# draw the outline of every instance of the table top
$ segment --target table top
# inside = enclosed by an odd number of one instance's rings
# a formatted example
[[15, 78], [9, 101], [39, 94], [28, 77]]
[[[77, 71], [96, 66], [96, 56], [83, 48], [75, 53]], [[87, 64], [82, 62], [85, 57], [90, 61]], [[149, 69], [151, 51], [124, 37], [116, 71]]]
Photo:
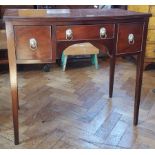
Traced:
[[142, 13], [136, 12], [120, 9], [7, 9], [5, 12], [4, 17], [3, 15], [4, 20], [9, 19], [22, 19], [43, 18], [49, 18], [55, 20], [70, 20], [74, 19], [80, 20], [84, 19], [93, 20], [102, 20], [111, 18], [115, 19], [128, 18], [135, 18], [148, 17], [152, 15], [148, 13]]

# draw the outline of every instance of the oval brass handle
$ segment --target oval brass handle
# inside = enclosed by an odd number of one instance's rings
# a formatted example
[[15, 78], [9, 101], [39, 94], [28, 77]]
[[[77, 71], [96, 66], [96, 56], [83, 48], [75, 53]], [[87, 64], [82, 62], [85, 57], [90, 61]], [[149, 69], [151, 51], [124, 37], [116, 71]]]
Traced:
[[73, 31], [71, 29], [67, 29], [66, 32], [66, 39], [68, 40], [72, 40], [73, 38]]
[[134, 44], [134, 40], [135, 38], [133, 34], [132, 33], [128, 35], [128, 43], [130, 44]]
[[31, 38], [30, 40], [29, 38], [29, 45], [31, 50], [36, 50], [37, 48], [37, 40], [35, 38]]
[[107, 38], [107, 35], [106, 28], [102, 27], [101, 29], [100, 27], [100, 38], [102, 39]]

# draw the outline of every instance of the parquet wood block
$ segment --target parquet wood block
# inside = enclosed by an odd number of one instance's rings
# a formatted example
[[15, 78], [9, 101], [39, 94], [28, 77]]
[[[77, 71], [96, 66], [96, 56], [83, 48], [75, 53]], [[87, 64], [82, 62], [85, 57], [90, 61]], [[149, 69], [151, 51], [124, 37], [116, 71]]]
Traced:
[[136, 70], [135, 65], [127, 62], [125, 60], [119, 59], [116, 66], [116, 72], [114, 88], [114, 94], [112, 99], [108, 98], [109, 66], [109, 61], [103, 62], [99, 60], [100, 69], [96, 70], [89, 64], [82, 67], [69, 68], [66, 72], [62, 72], [61, 68], [56, 65], [53, 66], [51, 71], [46, 73], [38, 70], [18, 72], [19, 86], [19, 97], [20, 105], [19, 118], [21, 144], [16, 147], [13, 143], [13, 130], [12, 125], [11, 102], [9, 76], [7, 73], [0, 75], [0, 148], [71, 148], [110, 148], [114, 149], [121, 148], [155, 148], [155, 102], [154, 104], [155, 96], [152, 91], [155, 86], [155, 71], [145, 71], [144, 75], [141, 104], [140, 109], [139, 125], [135, 128], [132, 123], [133, 115], [133, 108], [135, 80], [135, 74]]

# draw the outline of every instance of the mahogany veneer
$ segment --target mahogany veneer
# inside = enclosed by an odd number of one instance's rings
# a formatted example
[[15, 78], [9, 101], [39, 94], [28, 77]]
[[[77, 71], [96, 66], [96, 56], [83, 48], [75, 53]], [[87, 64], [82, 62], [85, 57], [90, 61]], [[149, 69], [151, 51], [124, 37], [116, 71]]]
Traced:
[[61, 26], [57, 26], [56, 31], [56, 38], [59, 42], [59, 40], [68, 41], [66, 40], [65, 31], [69, 28], [73, 30], [73, 40], [85, 40], [96, 39], [100, 39], [100, 28], [105, 27], [107, 31], [107, 38], [105, 39], [113, 38], [114, 36], [114, 26], [116, 25], [112, 24], [103, 24], [101, 25], [75, 25]]

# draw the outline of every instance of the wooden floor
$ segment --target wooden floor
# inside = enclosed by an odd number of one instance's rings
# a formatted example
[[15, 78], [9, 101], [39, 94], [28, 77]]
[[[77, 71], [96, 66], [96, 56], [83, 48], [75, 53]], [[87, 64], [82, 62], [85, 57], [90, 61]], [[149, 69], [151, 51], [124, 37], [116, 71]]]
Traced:
[[99, 61], [100, 67], [98, 71], [89, 63], [72, 63], [72, 67], [68, 66], [66, 72], [62, 72], [61, 68], [56, 65], [47, 73], [40, 70], [27, 70], [18, 73], [19, 85], [19, 93], [20, 109], [19, 113], [20, 123], [20, 145], [16, 146], [13, 143], [13, 133], [11, 109], [11, 102], [9, 80], [9, 73], [2, 73], [0, 76], [0, 148], [85, 148], [155, 148], [155, 95], [152, 91], [155, 86], [155, 71], [145, 71], [144, 74], [140, 113], [139, 125], [136, 127], [133, 126], [133, 109], [135, 80], [135, 65], [124, 60], [117, 60], [113, 99], [108, 99], [109, 65], [109, 61]]

